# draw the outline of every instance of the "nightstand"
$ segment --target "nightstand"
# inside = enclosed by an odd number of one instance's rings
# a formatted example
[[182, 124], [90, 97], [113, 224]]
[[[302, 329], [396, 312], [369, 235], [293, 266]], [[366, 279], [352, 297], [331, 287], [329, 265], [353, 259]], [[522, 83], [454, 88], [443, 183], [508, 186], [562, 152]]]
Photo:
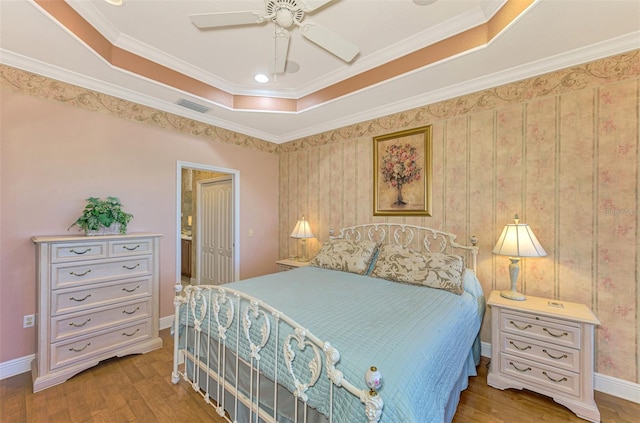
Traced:
[[487, 380], [489, 385], [498, 389], [527, 389], [551, 397], [557, 402], [567, 407], [579, 417], [594, 422], [600, 422], [600, 413], [594, 399], [593, 389], [594, 371], [594, 328], [601, 323], [586, 305], [530, 296], [524, 301], [515, 301], [501, 297], [499, 291], [492, 291], [487, 304], [491, 307], [492, 355], [491, 364]]
[[276, 262], [278, 266], [278, 271], [281, 272], [291, 270], [295, 268], [304, 267], [308, 266], [310, 264], [307, 260], [307, 262], [303, 262], [294, 260], [286, 259], [282, 259], [284, 260], [279, 260]]

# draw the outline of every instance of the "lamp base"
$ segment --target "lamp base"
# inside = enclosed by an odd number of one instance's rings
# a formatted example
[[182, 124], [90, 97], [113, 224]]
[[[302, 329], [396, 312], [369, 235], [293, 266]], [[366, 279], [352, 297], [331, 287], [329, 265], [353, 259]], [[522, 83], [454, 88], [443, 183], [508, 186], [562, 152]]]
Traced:
[[499, 293], [503, 297], [511, 300], [522, 301], [526, 300], [526, 296], [523, 294], [517, 291], [513, 290], [504, 290]]

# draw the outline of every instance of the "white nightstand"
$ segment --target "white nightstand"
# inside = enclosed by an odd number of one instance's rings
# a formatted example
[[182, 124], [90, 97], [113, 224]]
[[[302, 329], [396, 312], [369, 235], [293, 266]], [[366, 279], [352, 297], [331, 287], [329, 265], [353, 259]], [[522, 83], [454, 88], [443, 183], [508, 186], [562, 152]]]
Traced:
[[491, 307], [492, 353], [491, 364], [487, 380], [490, 386], [500, 389], [514, 388], [531, 390], [550, 397], [571, 410], [579, 417], [594, 422], [600, 422], [600, 413], [593, 396], [594, 328], [601, 323], [587, 306], [580, 304], [529, 296], [523, 301], [515, 301], [501, 297], [499, 291], [492, 291], [487, 304]]
[[278, 270], [279, 272], [291, 270], [295, 268], [304, 267], [309, 266], [310, 262], [303, 262], [294, 260], [286, 259], [282, 259], [284, 260], [279, 260], [276, 262], [278, 266]]

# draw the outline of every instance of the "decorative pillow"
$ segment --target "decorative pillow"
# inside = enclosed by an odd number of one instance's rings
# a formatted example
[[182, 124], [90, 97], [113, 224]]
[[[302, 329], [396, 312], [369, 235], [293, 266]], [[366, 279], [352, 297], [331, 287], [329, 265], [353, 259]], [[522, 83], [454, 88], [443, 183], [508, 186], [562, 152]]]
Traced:
[[464, 260], [462, 256], [452, 255], [441, 253], [419, 253], [404, 247], [396, 245], [386, 245], [381, 247], [371, 276], [393, 281], [426, 286], [446, 290], [460, 296], [463, 292], [463, 286]]
[[378, 244], [372, 241], [357, 241], [346, 239], [331, 239], [324, 243], [321, 249], [318, 253], [310, 262], [312, 266], [354, 273], [362, 275], [366, 273], [374, 255], [377, 250]]

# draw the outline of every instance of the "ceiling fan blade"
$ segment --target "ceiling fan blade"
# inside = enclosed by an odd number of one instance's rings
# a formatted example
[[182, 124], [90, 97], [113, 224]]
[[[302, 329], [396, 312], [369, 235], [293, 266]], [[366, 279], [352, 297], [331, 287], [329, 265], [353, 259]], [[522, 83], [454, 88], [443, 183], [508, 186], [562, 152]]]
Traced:
[[288, 31], [279, 28], [274, 35], [272, 55], [269, 64], [269, 73], [274, 74], [280, 74], [285, 72], [285, 67], [287, 59], [290, 35]]
[[301, 4], [301, 9], [305, 12], [307, 13], [312, 12], [319, 8], [320, 8], [325, 5], [334, 1], [336, 0], [305, 0], [305, 1], [298, 2], [303, 4]]
[[331, 53], [348, 63], [352, 61], [359, 52], [359, 48], [357, 46], [341, 37], [328, 29], [308, 21], [306, 21], [299, 27], [303, 36]]
[[194, 25], [201, 29], [213, 28], [231, 26], [257, 24], [265, 22], [264, 16], [263, 12], [257, 11], [242, 11], [238, 12], [227, 12], [213, 13], [193, 14], [189, 15]]

